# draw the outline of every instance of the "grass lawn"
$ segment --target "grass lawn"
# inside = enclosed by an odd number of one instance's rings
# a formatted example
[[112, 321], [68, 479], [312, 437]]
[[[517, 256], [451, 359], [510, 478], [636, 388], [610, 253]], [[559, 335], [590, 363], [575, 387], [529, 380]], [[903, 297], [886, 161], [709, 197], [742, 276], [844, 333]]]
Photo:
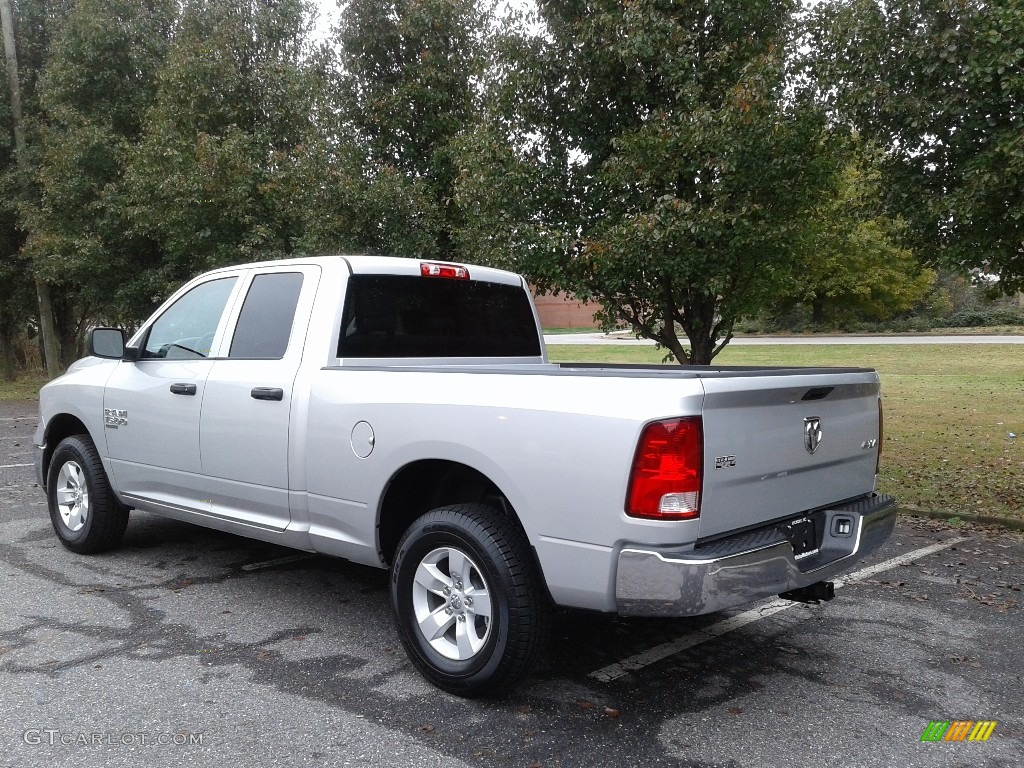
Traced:
[[[952, 512], [1022, 518], [1024, 514], [1024, 345], [875, 345], [869, 346], [780, 346], [728, 347], [715, 361], [724, 365], [868, 366], [876, 368], [882, 376], [885, 417], [885, 439], [883, 449], [881, 491], [894, 494], [906, 506]], [[550, 359], [561, 362], [660, 362], [662, 354], [649, 346], [548, 346]]]
[[46, 378], [41, 376], [21, 376], [12, 382], [0, 380], [0, 401], [25, 400], [38, 401], [38, 390], [46, 383]]

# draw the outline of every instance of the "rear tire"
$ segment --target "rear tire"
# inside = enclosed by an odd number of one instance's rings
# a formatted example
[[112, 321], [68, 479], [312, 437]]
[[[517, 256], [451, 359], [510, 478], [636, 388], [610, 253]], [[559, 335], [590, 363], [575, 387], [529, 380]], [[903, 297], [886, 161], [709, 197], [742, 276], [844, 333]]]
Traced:
[[391, 573], [391, 597], [401, 640], [412, 662], [427, 679], [441, 689], [463, 697], [479, 696], [512, 684], [532, 667], [542, 650], [549, 606], [526, 536], [516, 524], [498, 510], [482, 504], [458, 504], [435, 509], [416, 520], [400, 540]]
[[73, 435], [58, 443], [50, 462], [47, 485], [47, 498], [51, 522], [61, 543], [71, 551], [82, 554], [96, 553], [115, 547], [120, 541], [128, 524], [129, 510], [121, 505], [114, 496], [97, 450], [88, 435]]

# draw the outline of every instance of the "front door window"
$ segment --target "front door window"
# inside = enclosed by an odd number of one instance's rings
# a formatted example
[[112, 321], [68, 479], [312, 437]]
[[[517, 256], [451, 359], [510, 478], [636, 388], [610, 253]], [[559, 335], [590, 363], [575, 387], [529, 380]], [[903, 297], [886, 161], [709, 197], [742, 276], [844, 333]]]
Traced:
[[208, 357], [218, 325], [237, 277], [227, 277], [202, 283], [189, 291], [172, 304], [153, 324], [148, 334], [142, 356], [144, 358], [175, 359], [192, 359]]

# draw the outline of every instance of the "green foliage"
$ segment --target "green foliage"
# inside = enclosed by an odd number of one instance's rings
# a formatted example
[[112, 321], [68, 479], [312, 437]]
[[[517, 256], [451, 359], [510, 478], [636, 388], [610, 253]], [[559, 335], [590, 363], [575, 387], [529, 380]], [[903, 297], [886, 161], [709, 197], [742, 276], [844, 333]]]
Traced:
[[[370, 252], [486, 263], [523, 272], [543, 291], [566, 291], [602, 302], [604, 327], [628, 325], [681, 361], [707, 363], [727, 344], [738, 316], [794, 325], [825, 321], [851, 328], [868, 321], [926, 327], [952, 316], [960, 323], [1007, 318], [962, 277], [968, 268], [999, 273], [1003, 290], [1024, 286], [1023, 12], [1017, 0], [990, 5], [977, 0], [830, 0], [812, 9], [797, 29], [795, 0], [676, 2], [669, 0], [539, 0], [536, 18], [497, 10], [492, 0], [344, 0], [332, 41], [310, 45], [310, 0], [18, 0], [15, 19], [28, 138], [27, 171], [15, 167], [9, 131], [0, 131], [0, 344], [5, 352], [35, 348], [35, 273], [47, 279], [66, 362], [77, 353], [84, 327], [99, 320], [135, 324], [181, 280], [212, 266], [312, 252]], [[6, 88], [0, 99], [0, 125], [11, 123]], [[917, 259], [946, 266], [938, 282]]]
[[[787, 283], [808, 213], [834, 176], [835, 159], [819, 113], [803, 100], [785, 96], [785, 57], [793, 3], [768, 1], [688, 4], [642, 0], [624, 4], [609, 1], [594, 3], [540, 3], [549, 35], [506, 46], [513, 55], [503, 85], [508, 94], [524, 94], [521, 117], [512, 96], [496, 106], [489, 125], [472, 144], [462, 194], [478, 202], [469, 230], [484, 239], [479, 251], [493, 255], [505, 241], [510, 254], [497, 262], [517, 265], [541, 287], [566, 290], [604, 304], [600, 318], [606, 327], [626, 323], [640, 335], [657, 340], [680, 362], [708, 363], [728, 341], [736, 318], [763, 305]], [[687, 333], [689, 352], [678, 340], [676, 325]]]
[[16, 45], [19, 68], [22, 103], [27, 117], [38, 110], [38, 82], [51, 54], [54, 41], [59, 34], [64, 21], [71, 13], [76, 0], [19, 0], [13, 3]]
[[[739, 333], [803, 333], [815, 331], [840, 331], [856, 333], [915, 333], [956, 328], [984, 329], [990, 333], [1005, 333], [1024, 326], [1024, 306], [1019, 299], [996, 295], [985, 284], [973, 284], [962, 277], [939, 271], [925, 294], [913, 307], [879, 320], [868, 304], [867, 311], [857, 311], [857, 305], [825, 303], [816, 323], [812, 303], [803, 303], [793, 300], [781, 303], [739, 321], [735, 327]], [[905, 275], [899, 274], [898, 279], [906, 280]], [[930, 270], [921, 270], [926, 275]]]
[[202, 270], [233, 263], [285, 256], [292, 253], [302, 230], [302, 216], [290, 194], [305, 183], [295, 178], [303, 163], [303, 146], [315, 130], [311, 118], [318, 79], [303, 64], [303, 39], [309, 23], [309, 5], [303, 0], [287, 0], [273, 4], [249, 0], [214, 2], [197, 0], [184, 4], [165, 57], [157, 73], [155, 98], [147, 114], [143, 139], [130, 153], [126, 181], [125, 211], [132, 237], [151, 244], [157, 260], [145, 267], [139, 298], [151, 304], [184, 278]]
[[812, 309], [814, 325], [855, 320], [883, 321], [908, 312], [917, 306], [929, 292], [935, 279], [935, 272], [921, 268], [912, 252], [900, 245], [903, 224], [878, 213], [880, 174], [873, 159], [855, 144], [854, 157], [846, 166], [835, 194], [827, 198], [815, 209], [806, 239], [802, 246], [803, 258], [792, 288], [792, 299], [803, 302]]
[[359, 186], [367, 196], [370, 210], [386, 214], [377, 228], [359, 228], [359, 238], [369, 249], [402, 254], [458, 259], [452, 239], [462, 217], [453, 200], [453, 187], [458, 171], [452, 143], [473, 120], [477, 111], [477, 84], [486, 64], [488, 16], [474, 0], [349, 0], [342, 4], [337, 39], [339, 46], [337, 105], [341, 114], [337, 132], [353, 140], [361, 150], [363, 171]]
[[838, 119], [853, 126], [863, 137], [886, 149], [889, 158], [883, 184], [890, 212], [903, 217], [913, 228], [914, 242], [931, 260], [999, 275], [1007, 293], [1024, 288], [1024, 199], [1024, 146], [1021, 129], [1024, 112], [1024, 10], [1018, 1], [990, 3], [974, 0], [834, 0], [815, 7], [806, 36], [810, 72], [818, 83], [819, 95]]
[[945, 321], [949, 327], [983, 327], [1008, 326], [1024, 326], [1024, 312], [1018, 309], [1006, 307], [998, 308], [965, 310], [955, 313]]
[[126, 0], [79, 0], [50, 38], [47, 61], [38, 77], [37, 110], [34, 117], [31, 192], [21, 207], [21, 218], [28, 235], [22, 253], [50, 286], [63, 363], [69, 363], [80, 355], [84, 327], [91, 317], [126, 320], [138, 315], [126, 310], [138, 255], [146, 253], [146, 244], [132, 237], [124, 212], [123, 178], [129, 149], [142, 135], [144, 114], [155, 93], [155, 71], [163, 58], [176, 6], [170, 1], [143, 6]]
[[[25, 213], [35, 199], [35, 191], [30, 174], [22, 163], [15, 163], [13, 124], [5, 55], [0, 100], [0, 197], [0, 355], [5, 379], [13, 378], [15, 367], [25, 367], [26, 360], [18, 352], [21, 343], [37, 329], [36, 292], [33, 277], [35, 266], [23, 249], [30, 225], [25, 220]], [[39, 76], [49, 55], [51, 42], [70, 4], [61, 0], [22, 0], [15, 9], [14, 23], [23, 116], [39, 110], [38, 92]], [[31, 165], [36, 155], [30, 143], [21, 159]], [[23, 118], [22, 125], [26, 133], [33, 134], [32, 120]]]

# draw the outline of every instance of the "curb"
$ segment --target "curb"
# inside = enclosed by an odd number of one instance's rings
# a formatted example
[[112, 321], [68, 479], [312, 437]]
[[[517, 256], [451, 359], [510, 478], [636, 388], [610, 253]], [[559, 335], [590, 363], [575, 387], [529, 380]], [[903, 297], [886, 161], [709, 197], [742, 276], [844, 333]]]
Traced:
[[1024, 531], [1024, 519], [965, 513], [957, 513], [945, 511], [923, 509], [901, 505], [900, 512], [909, 516], [922, 517], [939, 520], [949, 520], [955, 518], [965, 522], [998, 526], [1017, 531]]

